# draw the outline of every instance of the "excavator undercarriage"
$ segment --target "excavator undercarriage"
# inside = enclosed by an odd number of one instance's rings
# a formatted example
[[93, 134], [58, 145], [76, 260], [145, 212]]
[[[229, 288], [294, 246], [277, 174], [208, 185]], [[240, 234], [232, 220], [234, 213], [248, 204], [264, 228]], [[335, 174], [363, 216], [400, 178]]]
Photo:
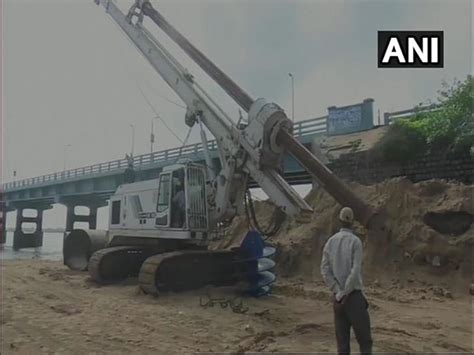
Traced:
[[147, 294], [157, 295], [162, 292], [177, 292], [200, 288], [206, 285], [225, 286], [240, 284], [243, 291], [255, 295], [269, 293], [269, 286], [275, 279], [274, 275], [270, 272], [276, 264], [270, 259], [276, 251], [270, 247], [263, 247], [263, 243], [259, 234], [255, 232], [249, 232], [240, 248], [235, 248], [228, 250], [190, 250], [160, 251], [155, 248], [131, 246], [118, 246], [101, 249], [95, 252], [89, 260], [88, 269], [91, 278], [98, 283], [104, 284], [118, 282], [132, 276], [138, 276], [139, 286]]

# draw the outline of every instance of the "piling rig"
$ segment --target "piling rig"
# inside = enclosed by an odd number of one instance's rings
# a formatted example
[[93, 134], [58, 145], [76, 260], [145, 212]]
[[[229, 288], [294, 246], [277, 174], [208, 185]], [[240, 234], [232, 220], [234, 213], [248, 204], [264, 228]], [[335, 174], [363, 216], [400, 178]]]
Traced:
[[[217, 172], [207, 153], [205, 166], [188, 162], [170, 165], [162, 170], [159, 179], [121, 185], [110, 199], [109, 229], [105, 231], [74, 230], [66, 236], [64, 247], [64, 263], [73, 269], [88, 270], [93, 279], [103, 283], [117, 280], [138, 273], [140, 286], [145, 292], [155, 294], [165, 290], [180, 290], [196, 288], [208, 284], [230, 284], [240, 281], [248, 272], [249, 265], [239, 261], [251, 259], [238, 248], [229, 250], [207, 250], [210, 240], [218, 238], [220, 227], [228, 225], [235, 216], [246, 213], [246, 193], [250, 177], [261, 187], [282, 214], [298, 217], [312, 215], [312, 209], [280, 175], [283, 153], [288, 152], [310, 173], [321, 186], [343, 206], [349, 206], [354, 210], [356, 219], [373, 232], [384, 228], [377, 213], [355, 194], [305, 147], [292, 136], [292, 124], [281, 107], [262, 98], [255, 99], [250, 96], [170, 24], [152, 5], [149, 0], [136, 0], [128, 12], [124, 14], [112, 0], [94, 0], [96, 4], [104, 7], [106, 12], [186, 105], [185, 123], [191, 127], [196, 124], [201, 127], [201, 138], [206, 154], [208, 145], [204, 125], [216, 140], [221, 167]], [[168, 36], [247, 113], [247, 124], [237, 124], [205, 91], [188, 71], [144, 26], [145, 19], [150, 20]], [[184, 192], [183, 208], [177, 207], [175, 200], [180, 191]], [[262, 263], [261, 272], [270, 264]]]

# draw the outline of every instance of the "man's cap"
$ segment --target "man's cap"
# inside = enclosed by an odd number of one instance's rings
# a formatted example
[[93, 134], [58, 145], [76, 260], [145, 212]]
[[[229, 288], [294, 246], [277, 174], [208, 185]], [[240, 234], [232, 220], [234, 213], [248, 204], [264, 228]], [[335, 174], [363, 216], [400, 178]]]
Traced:
[[339, 215], [339, 217], [340, 221], [350, 223], [352, 223], [354, 219], [354, 215], [353, 210], [349, 207], [343, 207], [340, 212]]

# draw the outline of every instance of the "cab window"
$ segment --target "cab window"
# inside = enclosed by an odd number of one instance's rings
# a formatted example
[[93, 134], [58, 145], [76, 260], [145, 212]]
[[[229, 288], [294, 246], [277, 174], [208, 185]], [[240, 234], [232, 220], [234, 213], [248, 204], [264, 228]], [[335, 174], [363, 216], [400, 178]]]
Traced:
[[161, 174], [160, 177], [158, 196], [157, 205], [157, 213], [156, 224], [161, 225], [168, 225], [169, 208], [170, 190], [170, 174]]
[[116, 225], [116, 224], [120, 224], [120, 217], [121, 201], [119, 200], [114, 200], [116, 201], [112, 201], [111, 221], [111, 224]]
[[185, 182], [185, 173], [184, 168], [173, 171], [172, 178], [171, 219], [171, 227], [176, 228], [184, 228], [186, 224], [186, 205]]

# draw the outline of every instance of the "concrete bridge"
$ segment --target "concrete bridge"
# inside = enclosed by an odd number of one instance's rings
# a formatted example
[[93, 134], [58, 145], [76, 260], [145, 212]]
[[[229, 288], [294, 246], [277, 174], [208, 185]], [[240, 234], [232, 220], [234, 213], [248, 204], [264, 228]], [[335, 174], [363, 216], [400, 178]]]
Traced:
[[[13, 243], [15, 249], [41, 246], [43, 239], [42, 223], [44, 211], [52, 208], [53, 204], [59, 203], [67, 206], [66, 231], [73, 230], [75, 222], [87, 222], [90, 229], [95, 229], [97, 221], [97, 209], [107, 205], [107, 200], [120, 184], [124, 183], [124, 173], [129, 163], [127, 159], [121, 159], [17, 181], [5, 183], [3, 187], [3, 195], [0, 218], [0, 243], [5, 243], [6, 236], [5, 229], [7, 212], [17, 210], [17, 215]], [[204, 162], [204, 155], [202, 143], [198, 143], [181, 147], [135, 156], [133, 160], [136, 181], [147, 180], [157, 178], [163, 167], [174, 163], [180, 158], [188, 158], [197, 162]], [[309, 149], [315, 137], [325, 135], [327, 131], [327, 116], [296, 122], [294, 128], [294, 136]], [[291, 184], [298, 184], [311, 183], [311, 178], [292, 156], [285, 156], [283, 166], [285, 179]], [[210, 154], [216, 166], [220, 166], [215, 141], [208, 141]], [[75, 206], [84, 206], [89, 208], [89, 215], [75, 215]], [[23, 223], [34, 223], [37, 229], [33, 232], [25, 232], [22, 228]], [[25, 216], [25, 210], [36, 210], [36, 217]]]

